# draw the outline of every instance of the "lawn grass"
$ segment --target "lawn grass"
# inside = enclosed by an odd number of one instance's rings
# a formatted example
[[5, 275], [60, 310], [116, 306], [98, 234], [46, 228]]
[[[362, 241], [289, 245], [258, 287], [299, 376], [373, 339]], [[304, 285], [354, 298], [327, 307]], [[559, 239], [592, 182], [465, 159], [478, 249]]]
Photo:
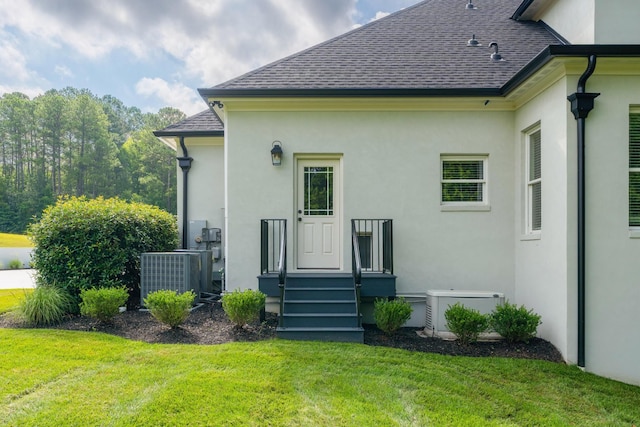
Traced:
[[27, 236], [23, 235], [4, 233], [0, 233], [0, 247], [33, 247], [33, 243], [31, 241]]
[[71, 425], [147, 426], [210, 425], [288, 426], [489, 425], [554, 425], [625, 426], [640, 425], [640, 388], [581, 372], [578, 368], [547, 362], [516, 359], [451, 357], [355, 344], [268, 341], [209, 346], [146, 344], [98, 333], [36, 329], [14, 330], [0, 328], [0, 425], [48, 426]]
[[0, 314], [2, 314], [12, 310], [17, 307], [19, 303], [24, 297], [26, 292], [32, 292], [32, 289], [0, 289]]

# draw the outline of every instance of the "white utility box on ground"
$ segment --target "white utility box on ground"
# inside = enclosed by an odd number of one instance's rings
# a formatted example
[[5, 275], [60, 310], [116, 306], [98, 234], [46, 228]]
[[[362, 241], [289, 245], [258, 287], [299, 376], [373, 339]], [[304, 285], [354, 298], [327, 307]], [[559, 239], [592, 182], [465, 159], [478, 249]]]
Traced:
[[498, 305], [505, 302], [504, 293], [489, 291], [455, 290], [428, 290], [426, 301], [426, 324], [424, 332], [429, 336], [439, 336], [443, 338], [453, 338], [453, 335], [447, 327], [447, 323], [444, 315], [449, 306], [460, 303], [466, 307], [477, 310], [483, 314], [488, 314]]

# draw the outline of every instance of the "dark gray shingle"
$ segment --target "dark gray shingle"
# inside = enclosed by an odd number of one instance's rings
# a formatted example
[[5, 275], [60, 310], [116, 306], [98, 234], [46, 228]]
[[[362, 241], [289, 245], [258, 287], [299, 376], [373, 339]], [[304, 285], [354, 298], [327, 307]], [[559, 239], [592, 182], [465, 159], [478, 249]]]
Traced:
[[[426, 0], [418, 4], [345, 34], [216, 86], [212, 89], [234, 90], [267, 89], [303, 90], [332, 89], [496, 89], [502, 86], [547, 46], [562, 43], [540, 23], [515, 21], [510, 19], [522, 0], [474, 0], [477, 10], [466, 10], [467, 0]], [[489, 44], [496, 41], [506, 62], [491, 62]], [[482, 43], [481, 47], [467, 47], [467, 41], [474, 35]]]
[[175, 136], [222, 135], [224, 131], [224, 125], [216, 114], [209, 109], [206, 110], [167, 127], [161, 130], [154, 132], [154, 136]]

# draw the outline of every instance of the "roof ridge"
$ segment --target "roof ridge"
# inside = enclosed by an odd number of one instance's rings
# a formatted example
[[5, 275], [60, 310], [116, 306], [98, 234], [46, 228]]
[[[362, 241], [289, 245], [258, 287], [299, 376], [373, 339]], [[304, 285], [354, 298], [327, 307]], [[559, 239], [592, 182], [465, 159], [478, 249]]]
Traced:
[[237, 81], [269, 69], [302, 55], [303, 55], [309, 51], [320, 47], [325, 46], [347, 37], [355, 33], [366, 30], [375, 25], [380, 24], [380, 22], [403, 13], [408, 13], [410, 10], [418, 7], [429, 0], [422, 0], [417, 3], [399, 10], [381, 18], [372, 21], [355, 28], [344, 33], [340, 34], [322, 42], [318, 43], [279, 59], [247, 72], [241, 75], [209, 88], [223, 88]]

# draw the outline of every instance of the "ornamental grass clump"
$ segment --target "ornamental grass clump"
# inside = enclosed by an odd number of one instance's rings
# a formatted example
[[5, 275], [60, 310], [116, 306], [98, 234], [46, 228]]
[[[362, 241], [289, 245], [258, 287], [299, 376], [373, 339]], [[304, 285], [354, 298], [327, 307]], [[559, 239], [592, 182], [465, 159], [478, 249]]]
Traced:
[[481, 313], [477, 310], [466, 307], [460, 303], [456, 303], [445, 311], [445, 317], [447, 324], [447, 328], [456, 335], [461, 344], [465, 345], [477, 341], [479, 334], [486, 331], [489, 326], [489, 316]]
[[44, 285], [39, 285], [30, 293], [26, 293], [18, 308], [18, 312], [29, 325], [36, 326], [44, 326], [59, 323], [69, 311], [70, 299], [66, 292], [60, 288]]
[[129, 296], [127, 289], [124, 287], [106, 288], [93, 288], [81, 291], [80, 296], [81, 300], [80, 309], [81, 314], [92, 317], [104, 323], [110, 322], [120, 311], [120, 307], [124, 306]]
[[176, 328], [184, 322], [188, 317], [196, 295], [191, 290], [180, 294], [172, 290], [159, 290], [148, 294], [149, 295], [144, 299], [144, 303], [153, 317], [172, 328]]
[[517, 307], [516, 305], [506, 302], [497, 306], [493, 311], [490, 318], [490, 324], [493, 329], [511, 343], [518, 342], [527, 342], [537, 334], [537, 328], [541, 323], [541, 316], [535, 313], [531, 310], [527, 310], [524, 306]]
[[222, 305], [223, 309], [231, 321], [239, 328], [258, 319], [261, 311], [265, 308], [266, 295], [259, 291], [249, 289], [244, 291], [236, 290], [234, 292], [226, 294], [222, 297]]
[[410, 304], [401, 297], [393, 300], [377, 299], [374, 302], [374, 317], [377, 327], [385, 333], [390, 335], [404, 325], [409, 319], [413, 310]]

